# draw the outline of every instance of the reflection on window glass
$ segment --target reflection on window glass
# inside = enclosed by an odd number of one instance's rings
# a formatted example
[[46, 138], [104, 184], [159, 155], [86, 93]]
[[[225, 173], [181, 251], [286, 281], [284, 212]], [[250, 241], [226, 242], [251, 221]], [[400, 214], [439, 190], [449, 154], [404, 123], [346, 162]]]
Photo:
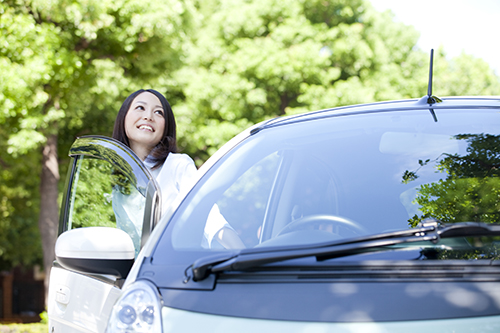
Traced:
[[[173, 240], [174, 247], [187, 248], [221, 249], [225, 247], [216, 237], [223, 228], [228, 228], [235, 232], [245, 247], [252, 247], [259, 244], [269, 199], [281, 158], [276, 151], [263, 157], [254, 164], [248, 164], [241, 160], [240, 169], [226, 173], [222, 181], [213, 181], [209, 178], [204, 189], [204, 193], [193, 199], [193, 207], [197, 209], [185, 211], [182, 215], [182, 222], [178, 225], [186, 228], [178, 228]], [[203, 199], [200, 203], [197, 198]], [[197, 230], [196, 234], [191, 232]]]
[[129, 179], [116, 169], [108, 162], [104, 160], [81, 156], [78, 161], [72, 187], [68, 229], [97, 226], [110, 227], [117, 227], [127, 232], [132, 239], [137, 253], [139, 252], [145, 203], [145, 198], [131, 183]]
[[112, 205], [112, 192], [113, 186], [112, 169], [110, 164], [102, 160], [89, 158], [81, 158], [78, 162], [78, 167], [73, 184], [71, 196], [72, 197], [70, 215], [68, 229], [84, 227], [97, 226], [116, 227], [116, 220]]
[[277, 153], [273, 153], [254, 165], [239, 177], [223, 194], [217, 203], [222, 214], [226, 218], [229, 223], [242, 238], [243, 243], [248, 247], [252, 247], [258, 245], [265, 213], [270, 193], [274, 180], [279, 161], [279, 157]]
[[455, 259], [466, 260], [500, 260], [500, 237], [484, 237], [460, 237], [449, 239], [440, 240], [435, 246], [427, 246], [422, 248], [422, 260], [451, 260]]
[[443, 153], [436, 159], [419, 160], [420, 167], [414, 171], [405, 171], [402, 182], [407, 183], [417, 180], [426, 168], [431, 168], [447, 176], [436, 182], [432, 182], [420, 185], [417, 189], [415, 201], [420, 207], [421, 214], [416, 214], [408, 221], [413, 228], [425, 218], [432, 217], [446, 223], [463, 222], [498, 222], [500, 218], [499, 202], [500, 194], [500, 135], [482, 134], [459, 134], [454, 136], [454, 140], [459, 140], [467, 143], [467, 147], [463, 154], [457, 153], [453, 154]]

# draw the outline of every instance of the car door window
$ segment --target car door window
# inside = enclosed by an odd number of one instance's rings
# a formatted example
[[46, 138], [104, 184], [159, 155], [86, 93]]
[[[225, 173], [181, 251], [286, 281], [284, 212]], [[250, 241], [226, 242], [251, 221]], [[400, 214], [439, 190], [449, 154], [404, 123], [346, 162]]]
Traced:
[[161, 211], [160, 202], [160, 192], [157, 182], [138, 158], [129, 148], [110, 138], [90, 136], [77, 139], [70, 150], [70, 154], [73, 158], [73, 164], [70, 171], [61, 209], [61, 217], [59, 225], [59, 233], [76, 228], [101, 226], [106, 227], [114, 227], [124, 230], [131, 238], [134, 244], [136, 256], [148, 237], [158, 219]]

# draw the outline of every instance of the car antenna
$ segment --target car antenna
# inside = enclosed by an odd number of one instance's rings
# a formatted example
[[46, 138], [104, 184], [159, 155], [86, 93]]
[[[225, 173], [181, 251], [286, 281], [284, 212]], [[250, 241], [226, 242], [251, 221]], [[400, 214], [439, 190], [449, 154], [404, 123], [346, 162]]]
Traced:
[[[431, 49], [430, 59], [429, 76], [428, 92], [427, 97], [427, 104], [431, 105], [437, 103], [441, 103], [442, 101], [441, 99], [437, 97], [432, 95], [432, 88], [433, 68], [433, 59], [434, 51], [435, 50]], [[431, 107], [429, 110], [431, 113], [435, 122], [437, 122], [438, 121], [435, 113], [433, 109]]]

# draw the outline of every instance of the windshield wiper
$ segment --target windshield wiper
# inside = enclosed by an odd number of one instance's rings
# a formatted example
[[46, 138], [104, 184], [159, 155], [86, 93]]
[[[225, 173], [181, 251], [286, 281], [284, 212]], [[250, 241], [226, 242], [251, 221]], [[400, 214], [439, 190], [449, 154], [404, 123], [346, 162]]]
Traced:
[[437, 220], [431, 220], [422, 223], [416, 228], [349, 239], [345, 241], [340, 241], [296, 247], [264, 248], [243, 250], [238, 253], [228, 254], [216, 257], [202, 258], [192, 264], [190, 272], [194, 281], [201, 281], [211, 274], [226, 271], [239, 271], [271, 263], [287, 260], [315, 256], [318, 261], [364, 253], [378, 251], [382, 248], [395, 245], [416, 242], [429, 241], [436, 243], [442, 238], [488, 236], [500, 236], [500, 225], [496, 224], [477, 223], [473, 222], [457, 223], [439, 226]]

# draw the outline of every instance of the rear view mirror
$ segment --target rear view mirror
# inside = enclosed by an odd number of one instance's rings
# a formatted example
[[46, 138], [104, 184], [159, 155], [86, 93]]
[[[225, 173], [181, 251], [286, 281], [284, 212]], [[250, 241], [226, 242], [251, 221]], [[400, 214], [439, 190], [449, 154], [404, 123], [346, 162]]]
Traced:
[[60, 265], [67, 269], [89, 274], [101, 274], [110, 275], [120, 278], [126, 277], [133, 264], [135, 256], [134, 246], [132, 240], [127, 233], [119, 229], [106, 227], [89, 227], [74, 229], [63, 233], [58, 237], [55, 248], [56, 259]]
[[455, 154], [460, 152], [458, 141], [454, 138], [448, 135], [426, 133], [386, 132], [382, 136], [379, 146], [380, 152], [386, 154], [417, 154], [423, 156], [428, 156], [432, 158], [436, 158], [443, 153]]

